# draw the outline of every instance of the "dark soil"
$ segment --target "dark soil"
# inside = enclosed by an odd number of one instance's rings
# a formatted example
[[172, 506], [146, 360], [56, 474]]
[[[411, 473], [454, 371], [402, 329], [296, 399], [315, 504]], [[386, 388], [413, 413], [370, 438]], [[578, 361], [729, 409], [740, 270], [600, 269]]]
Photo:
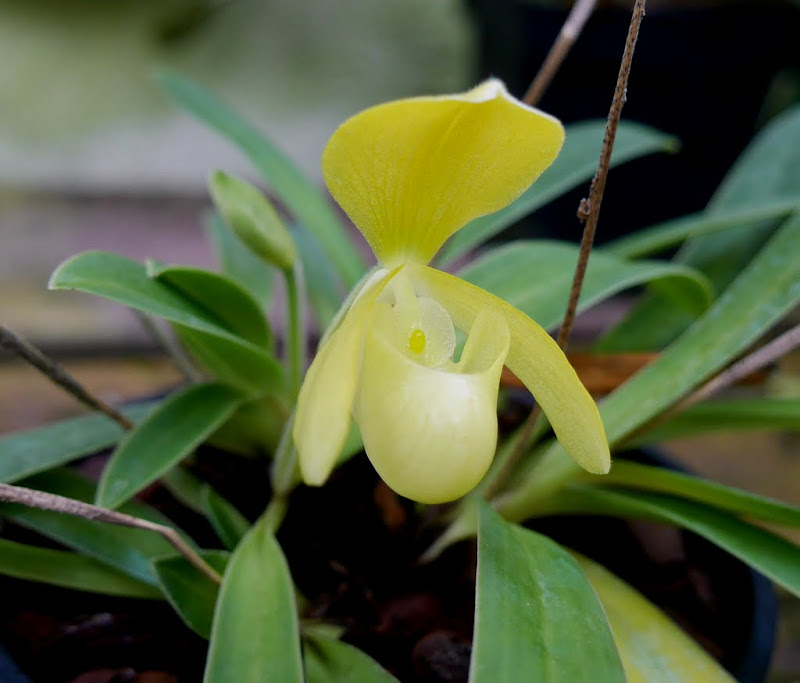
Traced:
[[[304, 617], [342, 625], [345, 640], [365, 650], [402, 681], [449, 682], [467, 681], [471, 645], [476, 558], [475, 543], [465, 541], [447, 550], [437, 561], [421, 566], [416, 560], [436, 537], [436, 530], [414, 504], [398, 497], [382, 484], [363, 455], [340, 468], [323, 489], [297, 488], [279, 536], [297, 586], [307, 602]], [[109, 598], [2, 578], [1, 640], [24, 671], [37, 683], [109, 683], [113, 682], [162, 683], [201, 681], [206, 643], [183, 625], [166, 603]], [[731, 670], [736, 671], [749, 646], [754, 581], [748, 568], [696, 537], [658, 525], [593, 518], [541, 519], [534, 528], [601, 562], [636, 587], [678, 621]], [[201, 455], [193, 468], [255, 518], [269, 495], [262, 463], [212, 453]], [[164, 489], [156, 488], [146, 493], [146, 499], [181, 524], [209, 548], [216, 543], [204, 519], [181, 508]], [[36, 535], [8, 526], [3, 535], [29, 541]]]

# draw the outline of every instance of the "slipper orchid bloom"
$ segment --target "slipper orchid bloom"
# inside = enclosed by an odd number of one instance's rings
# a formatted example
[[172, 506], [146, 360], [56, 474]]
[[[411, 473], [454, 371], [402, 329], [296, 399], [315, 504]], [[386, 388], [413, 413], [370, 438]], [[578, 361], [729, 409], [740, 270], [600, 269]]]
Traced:
[[[561, 444], [580, 465], [592, 473], [606, 473], [610, 466], [608, 446], [598, 410], [554, 340], [529, 317], [497, 297], [461, 279], [426, 265], [448, 238], [474, 218], [502, 209], [522, 193], [554, 160], [563, 144], [564, 130], [557, 120], [512, 98], [499, 80], [490, 80], [463, 94], [398, 100], [370, 108], [350, 118], [333, 133], [322, 158], [323, 175], [330, 192], [366, 238], [380, 265], [358, 292], [333, 333], [322, 344], [300, 390], [293, 431], [302, 475], [307, 484], [320, 485], [329, 477], [349, 431], [351, 415], [357, 420], [367, 455], [383, 480], [399, 494], [423, 503], [442, 503], [463, 496], [481, 480], [493, 459], [497, 438], [496, 406], [500, 374], [504, 363], [526, 385], [544, 410]], [[453, 360], [457, 328], [468, 336], [459, 360]]]

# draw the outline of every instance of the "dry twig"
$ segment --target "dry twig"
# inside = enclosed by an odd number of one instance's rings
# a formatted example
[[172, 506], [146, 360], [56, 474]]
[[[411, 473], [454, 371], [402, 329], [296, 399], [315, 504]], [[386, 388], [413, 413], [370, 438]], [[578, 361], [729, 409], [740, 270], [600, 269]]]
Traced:
[[597, 0], [576, 0], [570, 12], [546, 58], [524, 96], [522, 101], [531, 106], [536, 105], [543, 95], [566, 56], [580, 34], [584, 26], [594, 9]]
[[623, 443], [629, 442], [641, 434], [645, 433], [690, 407], [705, 400], [774, 362], [800, 345], [800, 325], [796, 325], [763, 346], [757, 349], [726, 368], [705, 383], [670, 409], [666, 410], [625, 437]]
[[[566, 348], [574, 321], [578, 302], [594, 240], [603, 195], [610, 166], [610, 161], [623, 107], [627, 96], [627, 87], [636, 43], [645, 8], [645, 0], [636, 0], [618, 76], [614, 95], [608, 116], [598, 168], [590, 186], [589, 198], [581, 201], [577, 216], [585, 225], [566, 311], [558, 336], [557, 341], [562, 350]], [[497, 491], [510, 475], [528, 448], [530, 438], [541, 415], [541, 408], [537, 403], [522, 426], [516, 446], [486, 493], [487, 498]]]
[[158, 533], [195, 567], [211, 580], [218, 584], [222, 582], [220, 575], [171, 527], [61, 496], [32, 489], [0, 483], [0, 501], [21, 504], [29, 507], [52, 511], [89, 520], [113, 524], [133, 528], [149, 530]]
[[114, 408], [92, 394], [86, 389], [60, 365], [50, 359], [34, 346], [4, 326], [0, 325], [0, 346], [13, 352], [37, 369], [49, 379], [62, 388], [86, 406], [103, 413], [115, 421], [126, 430], [134, 428], [134, 423]]

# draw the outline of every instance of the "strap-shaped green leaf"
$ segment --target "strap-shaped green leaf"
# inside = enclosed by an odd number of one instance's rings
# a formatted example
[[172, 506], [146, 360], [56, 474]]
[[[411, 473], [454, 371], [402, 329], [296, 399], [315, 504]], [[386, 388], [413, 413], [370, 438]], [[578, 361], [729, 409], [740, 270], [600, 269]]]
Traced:
[[250, 522], [241, 514], [237, 508], [206, 483], [202, 490], [203, 505], [205, 513], [216, 533], [225, 546], [230, 550], [234, 550], [251, 526]]
[[800, 301], [800, 260], [797, 255], [800, 244], [800, 214], [788, 220], [737, 279], [704, 315], [654, 362], [617, 390], [602, 404], [601, 411], [610, 441], [615, 442], [672, 403], [734, 358], [756, 340], [773, 324]]
[[374, 660], [358, 648], [338, 640], [318, 635], [306, 635], [303, 650], [306, 679], [306, 683], [397, 683], [397, 679], [389, 673]]
[[630, 586], [599, 565], [583, 557], [575, 556], [601, 602], [621, 657], [628, 683], [733, 683], [733, 678], [701, 647], [661, 611]]
[[26, 580], [35, 581], [82, 591], [126, 597], [158, 599], [162, 597], [157, 588], [132, 578], [101, 563], [93, 558], [69, 552], [25, 545], [4, 539], [0, 539], [0, 574]]
[[781, 430], [800, 430], [800, 398], [779, 398], [759, 397], [757, 398], [711, 400], [690, 407], [674, 416], [664, 423], [638, 435], [629, 443], [638, 444], [656, 443], [669, 439], [686, 437], [698, 434], [718, 431]]
[[[61, 420], [39, 428], [9, 434], [0, 438], [0, 482], [12, 483], [18, 480], [97, 452], [113, 445], [121, 439], [124, 433], [121, 427], [104, 415], [95, 414]], [[149, 402], [122, 409], [123, 414], [134, 422], [140, 422], [154, 407], [156, 402]]]
[[[2, 505], [2, 514], [16, 523], [36, 531], [62, 544], [87, 555], [145, 583], [157, 585], [151, 566], [151, 560], [155, 557], [174, 553], [174, 549], [158, 534], [152, 531], [122, 527], [43, 510], [16, 505]], [[95, 494], [95, 484], [71, 469], [63, 468], [38, 474], [21, 482], [25, 486], [85, 502], [91, 502]], [[140, 503], [132, 501], [121, 508], [122, 512], [163, 524], [171, 524], [154, 510]]]
[[114, 509], [154, 481], [190, 453], [231, 416], [244, 399], [240, 392], [224, 384], [211, 383], [192, 386], [174, 394], [167, 399], [121, 442], [106, 466], [98, 488], [96, 504]]
[[245, 121], [210, 93], [198, 85], [174, 73], [162, 72], [159, 77], [162, 87], [179, 105], [216, 130], [237, 146], [254, 165], [303, 226], [314, 234], [344, 281], [348, 289], [356, 284], [365, 271], [365, 265], [322, 191], [314, 186], [280, 150], [254, 127]]
[[793, 506], [762, 496], [694, 476], [657, 467], [628, 461], [620, 458], [615, 463], [611, 472], [606, 476], [591, 481], [603, 486], [623, 487], [669, 494], [703, 503], [739, 515], [748, 516], [777, 524], [800, 527], [800, 508]]
[[[589, 180], [595, 173], [604, 135], [605, 122], [591, 121], [567, 126], [564, 146], [554, 163], [533, 185], [508, 207], [487, 216], [476, 219], [452, 237], [441, 251], [439, 258], [441, 264], [445, 266], [486, 241], [525, 216], [581, 183]], [[623, 121], [618, 130], [611, 161], [613, 167], [635, 158], [661, 151], [671, 151], [677, 147], [675, 139], [636, 123]]]
[[[612, 393], [599, 406], [609, 442], [612, 446], [675, 402], [733, 359], [757, 339], [788, 311], [800, 302], [800, 260], [796, 257], [800, 246], [800, 214], [788, 220], [737, 279], [699, 320], [653, 362]], [[559, 445], [555, 444], [536, 465], [535, 477], [524, 473], [517, 488], [505, 497], [502, 504], [504, 515], [513, 520], [525, 519], [549, 488], [555, 489], [577, 473], [576, 466], [567, 457]]]
[[[707, 275], [716, 291], [721, 292], [734, 280], [775, 230], [778, 219], [800, 206], [800, 166], [797, 162], [797, 149], [800, 144], [800, 105], [776, 117], [751, 143], [726, 176], [704, 213], [710, 223], [694, 225], [699, 234], [687, 242], [676, 257], [676, 261], [700, 270]], [[648, 335], [653, 329], [653, 321], [668, 303], [656, 292], [642, 301], [631, 313], [621, 327], [604, 340], [603, 350], [636, 350], [642, 347], [642, 337], [654, 348], [660, 348], [674, 339], [693, 322], [693, 316], [685, 315], [661, 321], [657, 336]], [[711, 234], [701, 234], [718, 220], [729, 229]], [[622, 249], [632, 253], [631, 246], [637, 249], [637, 236], [621, 244]], [[688, 218], [660, 228], [667, 235], [671, 229], [682, 230], [681, 222]], [[645, 232], [642, 239], [649, 240], [654, 236]], [[729, 222], [737, 216], [748, 220]]]
[[204, 683], [228, 683], [232, 681], [252, 683], [303, 683], [303, 676], [297, 615], [292, 582], [288, 566], [277, 542], [262, 517], [253, 527], [234, 552], [225, 571], [214, 615], [210, 646], [204, 679]]
[[[523, 311], [546, 329], [560, 324], [568, 299], [578, 255], [578, 246], [550, 240], [516, 241], [490, 250], [459, 272], [459, 276], [487, 290]], [[705, 277], [689, 268], [656, 261], [628, 262], [599, 250], [592, 254], [586, 274], [578, 309], [583, 310], [604, 299], [626, 289], [653, 281], [661, 281], [662, 285], [670, 287], [675, 297], [682, 300], [697, 313], [701, 313], [710, 303], [711, 293]]]
[[245, 345], [211, 334], [184, 326], [175, 324], [174, 329], [181, 342], [200, 366], [215, 379], [231, 384], [252, 397], [262, 396], [267, 394], [277, 396], [284, 393], [286, 386], [283, 368], [272, 353], [257, 348], [251, 345]]
[[94, 294], [123, 304], [148, 314], [164, 318], [174, 323], [228, 342], [228, 347], [238, 349], [241, 354], [247, 356], [260, 376], [269, 378], [269, 386], [279, 386], [283, 380], [283, 369], [273, 354], [226, 328], [222, 320], [200, 304], [184, 296], [177, 290], [149, 276], [143, 265], [119, 255], [100, 251], [88, 251], [73, 257], [64, 262], [52, 274], [49, 285], [52, 289], [73, 289]]
[[700, 237], [724, 231], [750, 227], [761, 222], [785, 217], [789, 214], [800, 209], [800, 197], [788, 200], [778, 200], [753, 206], [734, 207], [712, 212], [702, 212], [677, 218], [643, 229], [605, 245], [603, 249], [621, 258], [632, 259], [656, 253], [677, 245], [691, 238]]
[[318, 323], [319, 329], [325, 330], [336, 315], [342, 303], [345, 294], [337, 281], [336, 273], [333, 269], [329, 260], [314, 236], [308, 232], [295, 228], [292, 233], [304, 267], [304, 274], [308, 298]]
[[148, 264], [148, 275], [158, 281], [178, 291], [185, 297], [201, 306], [221, 322], [226, 329], [262, 348], [269, 348], [273, 341], [272, 332], [260, 306], [242, 286], [227, 276], [190, 266], [163, 266]]
[[554, 513], [585, 514], [598, 514], [631, 518], [641, 518], [668, 523], [688, 529], [707, 539], [748, 564], [793, 594], [800, 596], [800, 548], [783, 538], [732, 515], [710, 506], [673, 496], [632, 490], [613, 490], [601, 487], [573, 485], [563, 490], [552, 500], [548, 511]]
[[479, 512], [478, 553], [475, 624], [470, 675], [470, 683], [492, 683], [517, 682], [523, 674], [527, 680], [572, 683], [576, 681], [625, 681], [622, 665], [601, 605], [579, 566], [565, 550], [545, 537], [507, 522], [485, 504], [481, 504]]
[[185, 505], [197, 513], [205, 516], [226, 548], [233, 550], [251, 526], [250, 522], [245, 518], [233, 504], [223, 497], [209, 484], [199, 479], [183, 467], [179, 466], [173, 468], [162, 477], [162, 482], [169, 490], [177, 498]]
[[[215, 584], [182, 556], [171, 556], [153, 560], [153, 569], [168, 601], [189, 627], [205, 639], [210, 638], [214, 612], [220, 585]], [[221, 574], [225, 571], [229, 557], [228, 553], [221, 551], [205, 551], [200, 554], [206, 562]]]

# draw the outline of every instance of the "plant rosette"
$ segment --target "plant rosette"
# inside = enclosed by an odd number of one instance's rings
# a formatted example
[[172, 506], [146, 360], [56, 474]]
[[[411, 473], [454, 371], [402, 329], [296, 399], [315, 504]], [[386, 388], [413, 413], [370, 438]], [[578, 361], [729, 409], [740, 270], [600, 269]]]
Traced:
[[[790, 505], [663, 468], [612, 457], [628, 445], [716, 429], [798, 429], [800, 401], [765, 394], [744, 399], [699, 401], [751, 369], [764, 366], [798, 343], [796, 327], [766, 344], [764, 339], [800, 300], [800, 178], [796, 161], [800, 111], [792, 110], [770, 123], [737, 162], [706, 211], [642, 231], [592, 253], [578, 302], [579, 312], [633, 286], [645, 289], [625, 318], [592, 345], [593, 353], [649, 352], [650, 362], [596, 404], [557, 343], [545, 331], [561, 324], [579, 249], [563, 242], [528, 240], [474, 250], [518, 219], [592, 176], [603, 141], [603, 125], [587, 123], [564, 129], [555, 118], [514, 99], [496, 79], [461, 94], [413, 98], [382, 104], [355, 115], [334, 133], [323, 155], [323, 174], [330, 192], [368, 241], [379, 263], [369, 270], [332, 206], [267, 139], [200, 87], [170, 73], [161, 82], [175, 100], [240, 146], [287, 210], [284, 216], [256, 187], [218, 171], [209, 182], [218, 215], [208, 227], [220, 255], [221, 272], [132, 260], [102, 251], [79, 254], [58, 267], [49, 284], [99, 295], [170, 323], [163, 342], [187, 373], [187, 384], [160, 401], [131, 408], [69, 420], [0, 439], [0, 494], [9, 531], [0, 541], [0, 573], [173, 610], [207, 649], [204, 681], [454, 680], [516, 681], [520, 672], [567, 681], [725, 681], [731, 676], [682, 626], [597, 560], [619, 566], [611, 533], [574, 521], [605, 553], [551, 530], [551, 518], [615, 518], [682, 527], [793, 593], [800, 593], [800, 549], [760, 523], [798, 528], [800, 511]], [[544, 411], [534, 424], [498, 429], [497, 408], [502, 367], [511, 369]], [[621, 124], [610, 165], [675, 147], [672, 138], [638, 125]], [[97, 483], [63, 466], [110, 446], [113, 450]], [[323, 336], [306, 373], [306, 306]], [[276, 335], [264, 313], [282, 304], [286, 325]], [[651, 257], [674, 245], [684, 245], [671, 261]], [[284, 302], [276, 302], [275, 276], [282, 278]], [[58, 543], [36, 547], [31, 532]], [[632, 564], [649, 546], [632, 544]]]

